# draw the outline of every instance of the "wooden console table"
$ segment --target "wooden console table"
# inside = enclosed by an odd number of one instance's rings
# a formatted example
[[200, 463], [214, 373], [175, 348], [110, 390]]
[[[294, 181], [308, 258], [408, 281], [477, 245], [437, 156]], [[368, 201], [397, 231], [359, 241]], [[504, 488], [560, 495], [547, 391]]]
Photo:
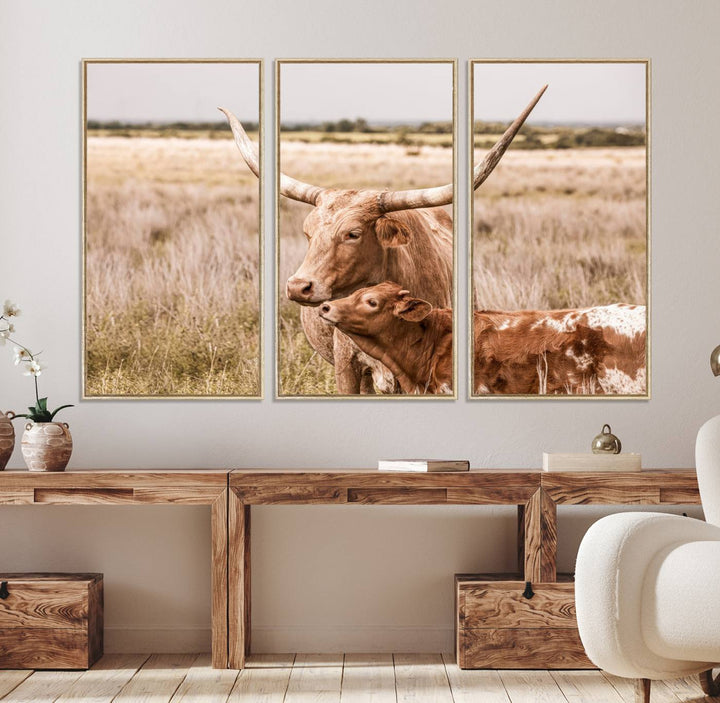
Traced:
[[174, 504], [211, 506], [212, 542], [212, 661], [214, 668], [243, 668], [250, 644], [250, 509], [252, 505], [364, 504], [383, 505], [518, 505], [518, 543], [519, 571], [527, 582], [552, 582], [556, 580], [557, 530], [557, 505], [663, 505], [696, 504], [700, 503], [695, 470], [662, 470], [637, 473], [544, 473], [538, 470], [485, 470], [451, 473], [390, 473], [371, 471], [162, 470], [88, 470], [53, 473], [18, 471], [0, 471], [0, 505]]
[[0, 471], [0, 505], [84, 505], [171, 504], [211, 506], [212, 552], [212, 603], [211, 607], [212, 647], [212, 665], [216, 668], [227, 668], [227, 487], [228, 475], [227, 470], [184, 470], [142, 471], [82, 470], [57, 473], [18, 471]]
[[547, 473], [537, 470], [488, 470], [451, 473], [397, 473], [372, 471], [238, 470], [230, 472], [228, 500], [228, 666], [241, 669], [250, 650], [250, 510], [252, 505], [297, 505], [320, 504], [349, 505], [518, 505], [518, 544], [519, 570], [527, 582], [556, 582], [557, 532], [557, 505], [656, 505], [699, 504], [699, 498], [695, 470], [647, 470], [640, 473]]

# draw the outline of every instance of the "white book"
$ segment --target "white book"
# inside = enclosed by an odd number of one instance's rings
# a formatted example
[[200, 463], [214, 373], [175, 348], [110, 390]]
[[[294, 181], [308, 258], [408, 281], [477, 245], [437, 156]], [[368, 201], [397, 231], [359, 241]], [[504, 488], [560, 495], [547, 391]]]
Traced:
[[469, 461], [465, 460], [378, 460], [378, 470], [383, 471], [427, 472], [438, 472], [469, 471]]
[[545, 453], [543, 455], [543, 471], [595, 471], [622, 472], [641, 471], [641, 455], [636, 453], [604, 454], [580, 453]]

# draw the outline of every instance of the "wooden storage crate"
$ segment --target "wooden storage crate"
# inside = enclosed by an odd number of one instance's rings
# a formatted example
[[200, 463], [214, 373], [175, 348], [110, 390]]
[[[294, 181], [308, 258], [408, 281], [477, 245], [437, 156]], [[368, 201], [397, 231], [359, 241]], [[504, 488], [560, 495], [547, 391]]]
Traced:
[[578, 632], [575, 612], [574, 583], [571, 575], [558, 575], [558, 582], [532, 583], [526, 593], [527, 583], [517, 574], [488, 574], [472, 575], [458, 574], [455, 578], [456, 618], [456, 662], [461, 669], [489, 668], [494, 669], [580, 669], [595, 668], [585, 654]]
[[24, 574], [0, 573], [0, 669], [86, 669], [93, 665], [103, 654], [103, 574], [34, 573]]

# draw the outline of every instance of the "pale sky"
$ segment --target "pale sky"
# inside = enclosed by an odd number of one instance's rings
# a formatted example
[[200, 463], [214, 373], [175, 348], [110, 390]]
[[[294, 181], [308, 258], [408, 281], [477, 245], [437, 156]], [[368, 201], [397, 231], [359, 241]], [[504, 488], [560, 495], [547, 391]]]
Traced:
[[344, 118], [355, 119], [361, 116], [370, 122], [399, 121], [452, 121], [453, 80], [452, 63], [327, 63], [281, 63], [281, 122], [311, 122], [334, 121]]
[[646, 123], [645, 63], [571, 63], [474, 63], [474, 116], [476, 120], [507, 121], [517, 116], [542, 86], [548, 84], [548, 89], [530, 116], [527, 122], [574, 123]]
[[132, 122], [172, 122], [179, 121], [210, 122], [224, 120], [224, 116], [216, 110], [218, 106], [226, 107], [235, 113], [241, 121], [258, 122], [259, 70], [258, 64], [228, 63], [147, 63], [87, 63], [87, 116], [89, 120]]

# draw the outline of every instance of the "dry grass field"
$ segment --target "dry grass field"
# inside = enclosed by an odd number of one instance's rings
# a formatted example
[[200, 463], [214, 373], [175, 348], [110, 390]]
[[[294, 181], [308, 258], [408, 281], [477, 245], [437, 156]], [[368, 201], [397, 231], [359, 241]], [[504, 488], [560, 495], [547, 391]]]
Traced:
[[[647, 299], [646, 244], [646, 192], [645, 149], [640, 147], [564, 150], [509, 151], [489, 179], [474, 196], [473, 277], [476, 308], [503, 310], [536, 309], [555, 309], [617, 303], [645, 304]], [[475, 164], [485, 153], [476, 150]]]
[[[641, 147], [614, 147], [610, 148], [510, 150], [474, 198], [473, 281], [477, 309], [553, 309], [623, 302], [641, 304], [647, 301], [645, 149]], [[373, 188], [385, 186], [393, 189], [438, 185], [452, 180], [452, 150], [435, 146], [405, 147], [395, 144], [339, 144], [289, 140], [282, 143], [282, 168], [285, 173], [322, 186]], [[308, 345], [300, 324], [298, 305], [287, 300], [284, 291], [285, 281], [298, 268], [308, 247], [301, 226], [311, 207], [280, 197], [279, 298], [279, 378], [281, 395], [322, 395], [335, 393], [333, 368]], [[458, 250], [459, 275], [464, 275], [467, 253]], [[484, 150], [475, 151], [475, 164], [484, 156]]]
[[228, 133], [226, 139], [95, 136], [89, 133], [87, 147], [86, 298], [86, 394], [90, 396], [256, 396], [261, 392], [259, 294], [258, 182], [243, 163]]

